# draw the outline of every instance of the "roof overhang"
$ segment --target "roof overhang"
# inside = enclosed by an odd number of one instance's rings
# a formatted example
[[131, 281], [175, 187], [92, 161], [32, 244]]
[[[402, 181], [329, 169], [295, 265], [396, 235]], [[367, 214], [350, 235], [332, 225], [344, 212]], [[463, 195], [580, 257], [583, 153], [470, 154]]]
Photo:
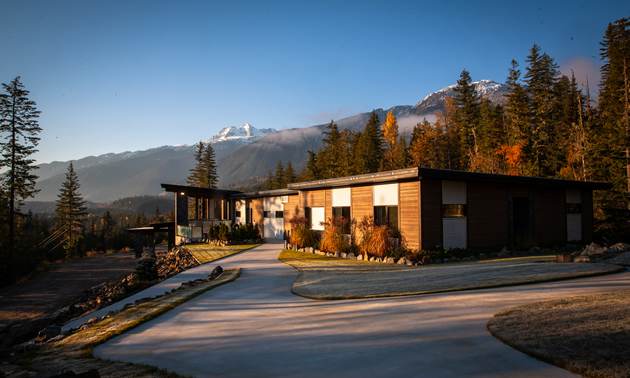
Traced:
[[346, 177], [312, 181], [297, 183], [288, 184], [289, 189], [298, 190], [309, 190], [326, 188], [345, 187], [356, 185], [404, 181], [418, 179], [418, 167], [410, 168], [391, 171], [373, 173]]
[[285, 189], [281, 189], [262, 191], [243, 193], [236, 194], [231, 196], [231, 198], [238, 199], [258, 198], [275, 197], [295, 195], [299, 194], [300, 191], [286, 188]]
[[243, 194], [239, 191], [230, 190], [214, 189], [203, 188], [188, 186], [169, 184], [162, 183], [161, 186], [168, 192], [172, 192], [177, 193], [191, 197], [211, 198], [216, 199], [228, 199], [228, 197], [238, 194]]

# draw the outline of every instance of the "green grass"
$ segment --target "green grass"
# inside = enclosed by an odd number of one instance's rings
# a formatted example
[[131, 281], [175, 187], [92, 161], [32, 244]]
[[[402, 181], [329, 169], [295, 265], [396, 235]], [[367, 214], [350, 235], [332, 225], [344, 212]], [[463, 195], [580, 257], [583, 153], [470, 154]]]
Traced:
[[93, 356], [93, 348], [113, 338], [161, 315], [185, 302], [202, 294], [207, 291], [235, 280], [240, 276], [241, 268], [227, 269], [218, 279], [179, 291], [123, 311], [92, 326], [76, 333], [59, 342], [50, 345], [36, 352], [25, 355], [18, 361], [20, 365], [29, 366], [39, 371], [56, 371], [66, 369], [79, 373], [96, 368], [103, 377], [147, 377], [151, 376], [168, 377], [177, 377], [181, 375], [148, 365], [141, 365], [100, 359]]
[[541, 263], [541, 261], [550, 262], [555, 258], [538, 256], [507, 259], [430, 265], [417, 267], [328, 257], [295, 251], [283, 250], [278, 259], [300, 271], [292, 287], [292, 292], [297, 295], [313, 299], [348, 299], [412, 295], [528, 284], [592, 276], [623, 271], [625, 267], [609, 264], [567, 264]]
[[261, 244], [238, 245], [224, 246], [211, 246], [205, 243], [196, 244], [184, 245], [195, 257], [201, 264], [207, 263], [250, 249]]

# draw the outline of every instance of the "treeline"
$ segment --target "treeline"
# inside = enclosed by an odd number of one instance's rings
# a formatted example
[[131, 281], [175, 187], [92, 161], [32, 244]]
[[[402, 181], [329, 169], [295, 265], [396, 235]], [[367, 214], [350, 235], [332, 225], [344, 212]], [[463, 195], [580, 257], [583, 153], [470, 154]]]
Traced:
[[514, 59], [508, 69], [506, 81], [508, 93], [503, 104], [494, 104], [478, 94], [468, 71], [463, 70], [454, 89], [455, 95], [447, 99], [443, 109], [435, 113], [435, 122], [424, 121], [415, 125], [410, 136], [400, 135], [396, 117], [390, 112], [382, 124], [374, 110], [362, 131], [340, 130], [334, 122], [330, 122], [323, 133], [322, 146], [318, 151], [308, 151], [308, 161], [303, 170], [291, 182], [290, 163], [284, 170], [280, 161], [273, 176], [270, 170], [266, 188], [285, 188], [287, 183], [340, 177], [412, 167], [425, 167], [501, 174], [531, 176], [587, 181], [612, 182], [613, 190], [595, 192], [596, 234], [604, 240], [630, 240], [630, 122], [630, 18], [623, 18], [608, 25], [601, 46], [602, 67], [598, 103], [592, 99], [587, 78], [585, 87], [578, 86], [575, 76], [562, 75], [554, 59], [535, 45], [530, 49], [524, 72]]

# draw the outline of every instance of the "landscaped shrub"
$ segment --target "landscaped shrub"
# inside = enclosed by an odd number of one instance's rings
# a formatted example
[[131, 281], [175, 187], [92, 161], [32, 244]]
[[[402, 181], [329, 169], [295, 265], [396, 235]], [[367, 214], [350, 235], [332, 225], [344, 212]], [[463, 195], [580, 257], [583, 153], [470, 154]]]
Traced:
[[309, 226], [309, 222], [307, 218], [296, 214], [289, 221], [292, 230], [290, 239], [290, 243], [297, 246], [299, 248], [303, 248], [309, 246], [313, 246], [318, 243], [314, 233]]
[[229, 231], [228, 226], [224, 223], [222, 223], [218, 225], [217, 238], [221, 240], [228, 240], [229, 236]]
[[370, 256], [381, 257], [381, 258], [385, 256], [387, 251], [391, 248], [391, 244], [390, 239], [392, 235], [388, 225], [377, 225], [374, 220], [374, 216], [364, 216], [357, 226], [361, 234], [361, 240], [359, 244], [359, 250], [366, 258]]
[[320, 250], [328, 252], [336, 252], [341, 251], [349, 246], [350, 242], [344, 234], [343, 231], [347, 229], [349, 221], [343, 217], [334, 217], [329, 218], [327, 222], [322, 222], [322, 224], [325, 228], [320, 243]]

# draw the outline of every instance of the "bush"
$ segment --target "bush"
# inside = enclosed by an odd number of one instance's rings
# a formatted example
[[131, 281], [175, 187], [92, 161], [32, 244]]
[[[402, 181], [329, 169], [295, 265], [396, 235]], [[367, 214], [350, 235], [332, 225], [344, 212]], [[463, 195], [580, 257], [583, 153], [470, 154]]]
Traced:
[[391, 240], [392, 234], [388, 226], [384, 225], [379, 226], [374, 222], [374, 217], [370, 215], [371, 216], [364, 216], [358, 226], [359, 230], [361, 233], [361, 241], [359, 245], [359, 251], [367, 257], [371, 256], [380, 257], [384, 257], [389, 249], [391, 249]]
[[303, 248], [309, 246], [315, 246], [317, 243], [317, 239], [314, 232], [310, 229], [308, 220], [306, 217], [300, 216], [296, 214], [289, 221], [292, 230], [290, 239], [290, 243], [295, 245], [299, 248]]
[[135, 271], [137, 278], [142, 281], [151, 281], [159, 277], [158, 276], [156, 261], [156, 257], [153, 251], [148, 250], [142, 253], [142, 257], [138, 262], [136, 266]]
[[348, 247], [350, 243], [342, 231], [347, 228], [348, 220], [343, 217], [330, 217], [327, 222], [322, 222], [322, 224], [325, 228], [320, 243], [320, 250], [328, 252], [336, 252], [341, 251]]

